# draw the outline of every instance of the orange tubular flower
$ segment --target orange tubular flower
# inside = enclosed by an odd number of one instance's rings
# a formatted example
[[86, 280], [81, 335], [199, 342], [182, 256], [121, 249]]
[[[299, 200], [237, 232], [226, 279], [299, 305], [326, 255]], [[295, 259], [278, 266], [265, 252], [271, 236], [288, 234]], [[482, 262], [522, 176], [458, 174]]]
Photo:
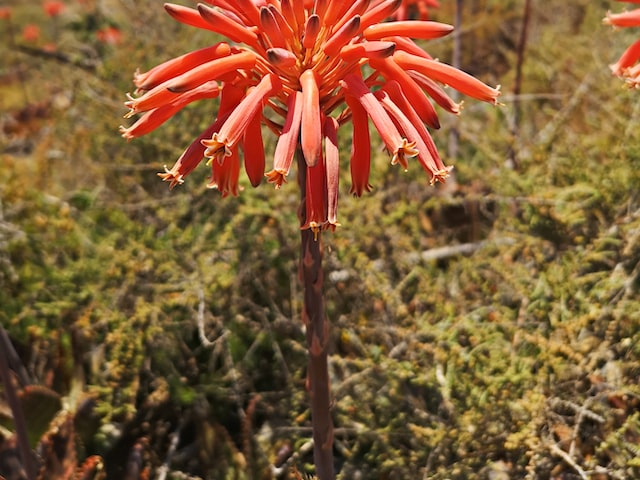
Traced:
[[104, 44], [111, 45], [117, 45], [121, 43], [122, 39], [122, 31], [115, 27], [110, 26], [101, 29], [96, 32], [96, 36], [99, 42]]
[[315, 165], [320, 154], [322, 143], [322, 128], [320, 124], [321, 116], [318, 84], [317, 75], [313, 70], [305, 70], [300, 77], [300, 81], [302, 92], [302, 111], [300, 140], [303, 154], [307, 165], [311, 167]]
[[367, 113], [358, 100], [351, 96], [347, 95], [345, 100], [351, 112], [351, 118], [353, 126], [352, 145], [350, 164], [352, 183], [350, 192], [359, 198], [365, 191], [370, 191], [372, 187], [369, 183], [370, 165], [370, 138]]
[[63, 2], [54, 0], [48, 0], [43, 3], [43, 8], [47, 16], [51, 17], [55, 17], [59, 16], [66, 6]]
[[337, 219], [338, 194], [339, 178], [339, 154], [337, 134], [338, 124], [337, 120], [331, 117], [325, 117], [324, 123], [325, 145], [325, 161], [327, 184], [327, 195], [328, 199], [327, 216], [329, 226], [333, 229], [338, 226]]
[[303, 97], [301, 92], [294, 92], [289, 98], [287, 108], [287, 116], [276, 146], [274, 157], [274, 168], [266, 175], [269, 182], [274, 183], [276, 188], [280, 188], [285, 181], [291, 166], [298, 141], [302, 114]]
[[[158, 175], [174, 188], [205, 158], [211, 159], [212, 177], [209, 185], [220, 190], [223, 195], [236, 195], [240, 190], [238, 177], [242, 164], [252, 186], [259, 185], [263, 176], [278, 189], [286, 182], [295, 153], [299, 148], [305, 159], [307, 195], [305, 227], [315, 231], [336, 227], [340, 157], [337, 140], [339, 127], [352, 120], [353, 134], [350, 159], [351, 192], [358, 196], [371, 189], [369, 179], [371, 157], [369, 119], [391, 155], [391, 163], [407, 167], [412, 156], [428, 173], [430, 182], [445, 181], [450, 169], [441, 162], [428, 129], [440, 127], [435, 105], [456, 115], [461, 109], [442, 89], [444, 84], [483, 101], [496, 104], [499, 91], [454, 68], [436, 61], [411, 40], [439, 38], [452, 32], [450, 25], [424, 20], [426, 10], [418, 9], [418, 20], [411, 20], [400, 7], [412, 3], [399, 0], [215, 0], [189, 7], [165, 3], [165, 9], [176, 21], [225, 36], [233, 43], [223, 42], [181, 55], [144, 73], [136, 72], [134, 77], [135, 93], [124, 103], [130, 110], [126, 117], [142, 115], [132, 126], [120, 128], [127, 140], [152, 131], [190, 102], [221, 97], [217, 119], [190, 145], [173, 167]], [[265, 171], [266, 160], [262, 140], [262, 125], [278, 135], [272, 166]], [[432, 0], [414, 3], [430, 7], [438, 4]]]
[[[640, 88], [640, 52], [640, 39], [627, 48], [618, 61], [610, 66], [613, 74], [623, 79], [629, 87]], [[617, 27], [636, 27], [640, 26], [640, 8], [616, 14], [607, 13], [607, 16], [603, 19], [603, 23]], [[640, 0], [618, 0], [630, 3], [640, 3]]]
[[28, 24], [23, 27], [22, 33], [22, 37], [24, 41], [28, 42], [33, 43], [37, 42], [40, 38], [40, 29], [38, 25], [34, 24]]

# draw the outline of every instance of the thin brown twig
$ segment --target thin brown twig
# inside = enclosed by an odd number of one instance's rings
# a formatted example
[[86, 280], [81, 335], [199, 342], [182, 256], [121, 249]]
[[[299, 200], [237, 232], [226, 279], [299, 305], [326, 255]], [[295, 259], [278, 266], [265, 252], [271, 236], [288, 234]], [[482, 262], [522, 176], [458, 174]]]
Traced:
[[305, 455], [309, 452], [314, 448], [314, 441], [308, 441], [301, 445], [298, 450], [293, 453], [281, 466], [277, 467], [272, 464], [271, 467], [271, 471], [272, 475], [276, 478], [280, 478], [287, 474], [289, 469], [298, 458]]
[[93, 61], [78, 61], [71, 58], [62, 52], [56, 51], [51, 51], [33, 47], [27, 45], [17, 44], [16, 49], [28, 55], [39, 58], [55, 61], [59, 63], [79, 68], [90, 73], [96, 73], [97, 66], [97, 62]]
[[463, 255], [469, 255], [482, 248], [488, 245], [510, 245], [515, 243], [515, 240], [508, 237], [503, 237], [498, 239], [490, 241], [486, 240], [434, 248], [427, 250], [421, 252], [420, 256], [423, 261], [432, 261], [445, 259], [456, 256]]
[[199, 297], [199, 301], [198, 312], [196, 318], [197, 327], [198, 331], [198, 335], [201, 343], [205, 348], [214, 348], [227, 336], [229, 332], [225, 331], [218, 336], [215, 340], [209, 340], [205, 332], [205, 308], [204, 289], [200, 288], [198, 292]]
[[185, 420], [183, 417], [177, 426], [176, 430], [169, 435], [170, 441], [164, 461], [161, 467], [158, 467], [156, 480], [164, 480], [169, 472], [170, 466], [174, 455], [180, 442], [181, 434], [185, 424]]
[[[523, 69], [528, 32], [531, 15], [531, 0], [525, 0], [524, 11], [522, 21], [522, 26], [516, 52], [516, 75], [513, 90], [514, 99], [513, 104], [513, 113], [511, 130], [514, 144], [519, 137], [520, 117], [520, 94], [522, 89]], [[518, 159], [516, 150], [513, 144], [509, 152], [509, 160], [511, 168], [518, 169]]]
[[[462, 47], [462, 31], [461, 33], [463, 1], [461, 0], [456, 0], [453, 39], [453, 43], [452, 66], [459, 69], [461, 65]], [[453, 159], [457, 157], [459, 146], [460, 133], [456, 122], [451, 128], [449, 132], [448, 147], [448, 156]], [[458, 91], [453, 90], [451, 94], [453, 100], [458, 101], [460, 96]]]
[[588, 476], [586, 472], [581, 468], [569, 454], [560, 448], [557, 444], [553, 443], [549, 447], [551, 453], [561, 458], [572, 468], [573, 468], [578, 475], [584, 480], [588, 480]]
[[[291, 383], [291, 375], [284, 355], [276, 339], [272, 339], [271, 345], [274, 353], [280, 363], [281, 369], [284, 373], [288, 383]], [[253, 309], [253, 314], [259, 318], [265, 331], [273, 334], [272, 326], [264, 311], [248, 299], [243, 299], [246, 304], [250, 305]], [[255, 281], [256, 286], [260, 285], [259, 289], [263, 287], [260, 281]], [[282, 315], [274, 304], [271, 308], [276, 308], [277, 315]]]

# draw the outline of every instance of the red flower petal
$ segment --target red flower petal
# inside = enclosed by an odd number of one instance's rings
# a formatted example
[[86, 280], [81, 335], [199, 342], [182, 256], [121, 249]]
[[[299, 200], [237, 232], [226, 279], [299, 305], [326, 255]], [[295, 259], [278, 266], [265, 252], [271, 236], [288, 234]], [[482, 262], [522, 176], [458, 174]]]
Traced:
[[453, 31], [454, 27], [450, 25], [438, 22], [428, 21], [395, 21], [389, 22], [381, 23], [367, 27], [363, 32], [363, 36], [368, 40], [378, 40], [392, 36], [402, 36], [411, 38], [428, 39], [433, 39], [442, 37], [447, 35]]
[[168, 80], [186, 72], [197, 66], [219, 58], [229, 56], [231, 49], [227, 43], [220, 42], [212, 46], [190, 52], [163, 63], [144, 73], [135, 72], [134, 83], [140, 90], [148, 90]]
[[314, 166], [306, 165], [306, 199], [305, 203], [306, 209], [306, 219], [305, 224], [301, 226], [301, 229], [311, 229], [316, 233], [326, 225], [327, 221], [327, 195], [326, 172], [322, 152]]
[[474, 77], [452, 66], [433, 60], [418, 57], [402, 51], [395, 51], [393, 58], [399, 66], [406, 69], [413, 69], [435, 80], [448, 85], [464, 94], [480, 100], [495, 104], [498, 104], [497, 99], [500, 94], [499, 88], [492, 88], [482, 82]]
[[369, 62], [371, 66], [379, 71], [387, 81], [397, 81], [401, 86], [406, 95], [411, 98], [414, 108], [419, 115], [423, 122], [435, 129], [440, 128], [439, 119], [432, 104], [409, 74], [394, 61], [395, 53], [394, 57], [381, 59], [373, 59]]
[[265, 165], [265, 154], [262, 133], [262, 114], [259, 110], [249, 122], [244, 133], [242, 143], [244, 155], [244, 166], [248, 177], [253, 187], [257, 187], [261, 182], [264, 175]]
[[217, 117], [214, 123], [209, 126], [205, 131], [201, 133], [183, 153], [174, 165], [170, 170], [165, 167], [165, 173], [157, 173], [163, 180], [170, 182], [170, 189], [176, 185], [183, 183], [185, 177], [194, 170], [197, 165], [203, 160], [206, 147], [202, 143], [202, 141], [211, 137], [214, 133], [218, 131], [233, 110], [243, 98], [244, 94], [243, 90], [232, 85], [225, 85], [222, 92], [220, 100], [220, 105]]
[[220, 129], [220, 131], [214, 134], [210, 140], [206, 140], [202, 142], [207, 148], [204, 155], [219, 162], [223, 161], [225, 156], [231, 155], [232, 149], [242, 137], [251, 119], [262, 110], [264, 99], [270, 96], [282, 86], [276, 76], [271, 73], [262, 78], [258, 85], [249, 91], [245, 97], [237, 106], [229, 116]]
[[274, 165], [273, 170], [267, 173], [267, 178], [269, 183], [274, 183], [277, 189], [285, 182], [291, 166], [296, 148], [298, 144], [303, 105], [303, 98], [301, 92], [294, 92], [289, 98], [287, 109], [288, 111], [286, 119], [277, 143], [274, 155]]
[[256, 62], [256, 55], [248, 51], [242, 51], [242, 52], [234, 54], [199, 65], [173, 79], [166, 88], [172, 92], [183, 92], [196, 87], [209, 80], [220, 80], [225, 74], [239, 70], [253, 68]]
[[360, 16], [355, 16], [348, 21], [331, 36], [325, 43], [322, 48], [325, 53], [328, 57], [332, 57], [336, 55], [340, 49], [352, 40], [359, 28], [360, 24]]
[[119, 127], [123, 137], [129, 139], [144, 135], [152, 131], [170, 118], [187, 105], [195, 101], [207, 98], [215, 98], [220, 94], [220, 89], [217, 83], [213, 81], [206, 83], [195, 89], [180, 95], [170, 104], [163, 105], [147, 112], [128, 128]]
[[300, 77], [300, 83], [302, 91], [303, 102], [301, 124], [301, 146], [305, 160], [308, 166], [315, 165], [320, 155], [322, 146], [320, 109], [319, 96], [318, 81], [316, 73], [309, 69], [304, 71]]
[[257, 46], [257, 35], [252, 30], [241, 24], [222, 14], [216, 10], [203, 4], [198, 4], [197, 8], [200, 15], [204, 20], [210, 24], [210, 29], [236, 42], [253, 46]]
[[338, 122], [334, 119], [330, 117], [325, 117], [324, 121], [323, 130], [325, 141], [325, 163], [327, 191], [327, 220], [332, 229], [339, 225], [337, 222], [337, 213], [339, 189], [339, 153], [337, 135]]
[[352, 142], [350, 162], [350, 169], [352, 184], [350, 192], [359, 198], [364, 191], [371, 191], [371, 185], [369, 184], [370, 164], [370, 151], [371, 147], [367, 113], [358, 100], [347, 94], [345, 100], [351, 111], [351, 119], [353, 127]]
[[340, 84], [352, 95], [357, 99], [367, 112], [379, 133], [387, 148], [392, 153], [392, 163], [396, 163], [406, 156], [415, 156], [418, 152], [414, 147], [415, 145], [402, 138], [395, 125], [379, 101], [369, 89], [361, 78], [349, 73]]

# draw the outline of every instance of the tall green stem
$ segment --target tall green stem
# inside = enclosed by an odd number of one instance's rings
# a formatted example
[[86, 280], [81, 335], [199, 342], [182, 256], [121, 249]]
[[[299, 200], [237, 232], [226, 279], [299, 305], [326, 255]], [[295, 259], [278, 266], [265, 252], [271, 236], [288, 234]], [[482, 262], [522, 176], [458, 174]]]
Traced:
[[[328, 372], [328, 360], [329, 324], [325, 314], [323, 291], [322, 250], [321, 232], [314, 232], [310, 229], [301, 229], [301, 254], [299, 264], [299, 274], [303, 288], [304, 299], [302, 313], [302, 319], [305, 325], [309, 358], [307, 377], [307, 383], [310, 399], [316, 475], [319, 480], [331, 480], [335, 478], [333, 463], [333, 425], [330, 408], [330, 382]], [[298, 215], [301, 227], [306, 223], [306, 164], [300, 149], [298, 149], [298, 179], [301, 195], [301, 201]]]

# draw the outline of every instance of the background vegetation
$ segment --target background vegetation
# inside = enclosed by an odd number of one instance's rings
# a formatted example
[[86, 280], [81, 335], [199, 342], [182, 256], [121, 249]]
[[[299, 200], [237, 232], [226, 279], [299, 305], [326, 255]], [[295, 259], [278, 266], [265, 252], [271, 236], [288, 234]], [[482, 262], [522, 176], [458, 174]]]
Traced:
[[[405, 172], [390, 166], [383, 151], [374, 159], [373, 192], [360, 199], [350, 198], [346, 170], [340, 206], [341, 228], [324, 236], [328, 311], [334, 326], [331, 365], [339, 478], [528, 479], [623, 479], [640, 477], [640, 93], [623, 88], [607, 69], [639, 33], [612, 30], [600, 24], [607, 9], [621, 10], [621, 3], [585, 0], [534, 2], [523, 66], [518, 129], [513, 128], [516, 47], [522, 27], [523, 0], [475, 0], [463, 3], [462, 67], [491, 84], [502, 84], [504, 106], [493, 108], [468, 99], [460, 119], [442, 116], [444, 127], [433, 135], [445, 157], [451, 128], [461, 132], [453, 183], [432, 189], [417, 164]], [[47, 478], [61, 478], [95, 454], [108, 478], [227, 479], [304, 478], [311, 469], [310, 432], [305, 386], [306, 357], [297, 283], [297, 189], [293, 181], [277, 192], [265, 184], [225, 200], [205, 188], [207, 168], [198, 169], [184, 185], [171, 192], [154, 174], [173, 162], [212, 116], [212, 104], [193, 106], [149, 137], [127, 143], [117, 134], [132, 73], [213, 41], [209, 34], [175, 24], [153, 0], [72, 1], [58, 18], [47, 18], [38, 2], [15, 2], [11, 20], [0, 22], [1, 201], [0, 210], [0, 322], [10, 335], [26, 372], [19, 378], [32, 442], [50, 469]], [[15, 479], [13, 427], [6, 404], [0, 404], [2, 474]], [[445, 61], [451, 57], [453, 39], [429, 43], [428, 51]], [[119, 44], [100, 43], [96, 32], [111, 25], [123, 35]], [[455, 2], [444, 0], [433, 18], [452, 24]], [[40, 26], [40, 40], [28, 44], [20, 34], [29, 22]]]

